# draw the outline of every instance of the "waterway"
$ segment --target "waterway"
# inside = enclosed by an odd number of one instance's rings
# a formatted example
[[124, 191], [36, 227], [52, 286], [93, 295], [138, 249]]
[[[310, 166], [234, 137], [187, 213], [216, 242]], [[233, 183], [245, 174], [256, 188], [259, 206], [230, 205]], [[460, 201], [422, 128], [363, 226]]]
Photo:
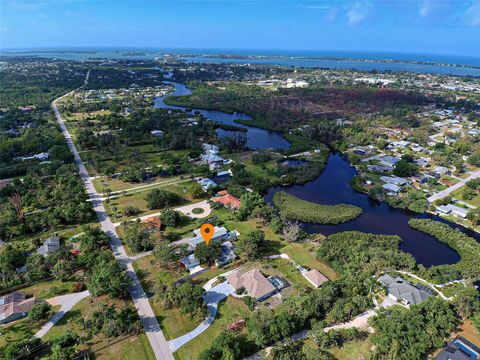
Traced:
[[[187, 109], [191, 114], [198, 112], [208, 119], [214, 121], [247, 129], [247, 146], [252, 149], [258, 149], [275, 148], [280, 149], [289, 148], [290, 146], [289, 142], [283, 137], [281, 133], [236, 123], [234, 120], [238, 119], [245, 120], [254, 120], [251, 116], [243, 113], [233, 113], [231, 114], [219, 111], [199, 109]], [[163, 82], [175, 86], [174, 92], [164, 96], [156, 98], [154, 106], [156, 108], [177, 109], [175, 110], [187, 111], [185, 107], [167, 105], [164, 101], [165, 97], [174, 96], [190, 95], [192, 91], [183, 84], [167, 81]], [[232, 131], [228, 131], [218, 128], [217, 133], [219, 137], [232, 136]]]
[[[359, 218], [343, 224], [333, 225], [325, 225], [302, 223], [304, 230], [310, 233], [321, 233], [327, 235], [343, 231], [353, 230], [377, 234], [398, 235], [403, 239], [400, 249], [413, 255], [417, 262], [427, 267], [435, 265], [456, 263], [460, 259], [458, 253], [448, 246], [438, 241], [433, 237], [415, 230], [408, 225], [408, 221], [412, 218], [432, 218], [458, 228], [469, 235], [478, 239], [478, 235], [474, 232], [439, 218], [394, 208], [385, 203], [379, 203], [371, 199], [365, 194], [354, 191], [348, 183], [357, 173], [356, 169], [349, 164], [345, 157], [338, 153], [330, 155], [326, 167], [320, 176], [316, 179], [303, 185], [296, 185], [288, 187], [277, 186], [270, 189], [265, 198], [270, 203], [275, 192], [284, 191], [305, 200], [330, 205], [342, 203], [354, 205], [361, 207], [363, 212]], [[248, 143], [251, 148], [265, 148], [288, 147], [288, 142], [278, 133], [243, 125], [241, 126], [247, 128]], [[250, 116], [241, 113], [229, 114], [218, 111], [210, 111], [192, 108], [211, 120], [228, 124], [239, 125], [232, 121], [237, 118], [252, 120]], [[183, 84], [168, 82], [175, 86], [175, 91], [167, 96], [190, 95], [191, 91]], [[171, 106], [164, 104], [164, 97], [156, 98], [155, 107], [187, 111], [185, 107]]]

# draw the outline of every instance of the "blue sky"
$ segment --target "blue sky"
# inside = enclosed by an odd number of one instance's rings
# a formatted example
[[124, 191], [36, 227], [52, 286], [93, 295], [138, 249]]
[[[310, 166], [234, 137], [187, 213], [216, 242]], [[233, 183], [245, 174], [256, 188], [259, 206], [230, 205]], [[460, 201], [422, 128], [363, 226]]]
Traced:
[[160, 0], [154, 1], [134, 0], [16, 0], [0, 0], [0, 48], [21, 47], [150, 47], [264, 49], [287, 49], [385, 51], [480, 56], [480, 0], [360, 0], [356, 1], [234, 0]]

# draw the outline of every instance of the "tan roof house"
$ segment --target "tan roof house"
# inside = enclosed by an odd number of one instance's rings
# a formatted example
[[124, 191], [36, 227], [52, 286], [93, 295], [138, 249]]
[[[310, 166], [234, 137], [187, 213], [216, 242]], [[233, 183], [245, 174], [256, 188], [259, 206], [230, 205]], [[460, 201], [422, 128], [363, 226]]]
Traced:
[[0, 298], [0, 324], [5, 324], [19, 319], [26, 316], [33, 306], [35, 305], [36, 299], [32, 297], [32, 298], [25, 299], [25, 294], [21, 292], [13, 292]]
[[328, 281], [328, 277], [327, 279], [322, 273], [315, 269], [310, 270], [310, 271], [303, 273], [303, 275], [313, 286], [317, 288], [321, 286], [324, 283]]
[[261, 301], [269, 297], [275, 293], [277, 289], [273, 286], [270, 282], [260, 271], [261, 270], [255, 268], [243, 274], [237, 271], [227, 276], [227, 280], [230, 285], [236, 290], [244, 288], [249, 296], [254, 297], [257, 301]]

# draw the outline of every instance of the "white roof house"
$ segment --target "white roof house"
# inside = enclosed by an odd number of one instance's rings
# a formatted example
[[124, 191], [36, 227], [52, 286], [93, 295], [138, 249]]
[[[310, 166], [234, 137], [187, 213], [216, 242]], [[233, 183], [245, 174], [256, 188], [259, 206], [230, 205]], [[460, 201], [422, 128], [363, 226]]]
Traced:
[[452, 214], [463, 219], [467, 217], [469, 210], [452, 204], [449, 204], [445, 205], [441, 205], [437, 207], [436, 206], [437, 212], [438, 211], [445, 214]]
[[[233, 237], [233, 238], [236, 237], [236, 233], [234, 231], [230, 232], [224, 227], [219, 227], [215, 226], [214, 229], [214, 233], [210, 241], [221, 241], [228, 240]], [[196, 229], [195, 231], [194, 229], [194, 237], [193, 237], [188, 240], [188, 244], [190, 249], [195, 249], [195, 247], [199, 244], [204, 242], [204, 240], [202, 236], [201, 237], [200, 229]]]
[[401, 192], [402, 188], [394, 184], [390, 183], [387, 183], [382, 186], [382, 187], [390, 193], [397, 194], [400, 192]]
[[207, 191], [211, 188], [215, 188], [217, 185], [214, 181], [208, 178], [201, 178], [196, 182], [198, 183], [203, 187], [201, 188], [205, 191]]

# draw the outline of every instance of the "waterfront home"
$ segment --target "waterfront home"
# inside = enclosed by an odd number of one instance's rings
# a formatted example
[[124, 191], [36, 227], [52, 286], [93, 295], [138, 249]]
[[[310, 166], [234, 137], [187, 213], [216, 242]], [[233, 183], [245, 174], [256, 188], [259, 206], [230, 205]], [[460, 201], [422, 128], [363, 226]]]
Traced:
[[401, 186], [406, 185], [410, 182], [408, 180], [395, 176], [383, 176], [379, 178], [384, 182], [394, 184], [398, 186]]
[[381, 186], [390, 194], [393, 195], [395, 195], [401, 192], [402, 190], [402, 188], [394, 184], [388, 183], [385, 184]]
[[254, 298], [258, 301], [262, 301], [273, 295], [277, 290], [267, 278], [261, 273], [259, 269], [255, 268], [243, 274], [238, 270], [230, 274], [226, 277], [227, 281], [234, 290], [237, 291], [244, 289], [248, 296]]
[[211, 188], [215, 188], [217, 185], [214, 181], [208, 178], [201, 178], [197, 180], [197, 183], [201, 185], [201, 186], [204, 191], [208, 191]]
[[438, 360], [476, 360], [480, 359], [480, 348], [471, 342], [461, 336], [457, 336], [454, 340], [450, 341], [440, 352], [435, 359]]
[[35, 304], [36, 302], [35, 298], [26, 299], [24, 292], [13, 292], [0, 298], [0, 324], [5, 324], [22, 318], [28, 315], [28, 313]]
[[220, 203], [226, 207], [228, 208], [237, 209], [241, 206], [241, 201], [237, 198], [227, 192], [227, 190], [223, 190], [218, 193], [216, 197], [212, 197], [211, 200], [215, 202]]
[[45, 240], [43, 244], [36, 250], [38, 254], [39, 254], [45, 257], [48, 255], [57, 251], [60, 249], [60, 239], [57, 237], [53, 237]]
[[393, 277], [387, 274], [383, 274], [378, 280], [380, 283], [386, 287], [388, 292], [388, 296], [395, 301], [399, 301], [406, 305], [415, 305], [421, 303], [432, 295], [425, 291], [416, 287], [407, 281], [400, 277], [393, 278]]
[[327, 278], [321, 273], [317, 270], [316, 269], [312, 269], [312, 270], [302, 273], [302, 274], [306, 280], [310, 282], [315, 288], [319, 288], [322, 284], [328, 281], [328, 278]]
[[205, 154], [216, 155], [219, 153], [219, 147], [215, 145], [212, 145], [207, 143], [203, 143], [202, 146], [202, 148]]
[[436, 207], [436, 210], [441, 213], [448, 215], [448, 214], [452, 214], [460, 218], [464, 219], [467, 217], [468, 213], [469, 210], [452, 204], [449, 204], [445, 205], [441, 205]]

